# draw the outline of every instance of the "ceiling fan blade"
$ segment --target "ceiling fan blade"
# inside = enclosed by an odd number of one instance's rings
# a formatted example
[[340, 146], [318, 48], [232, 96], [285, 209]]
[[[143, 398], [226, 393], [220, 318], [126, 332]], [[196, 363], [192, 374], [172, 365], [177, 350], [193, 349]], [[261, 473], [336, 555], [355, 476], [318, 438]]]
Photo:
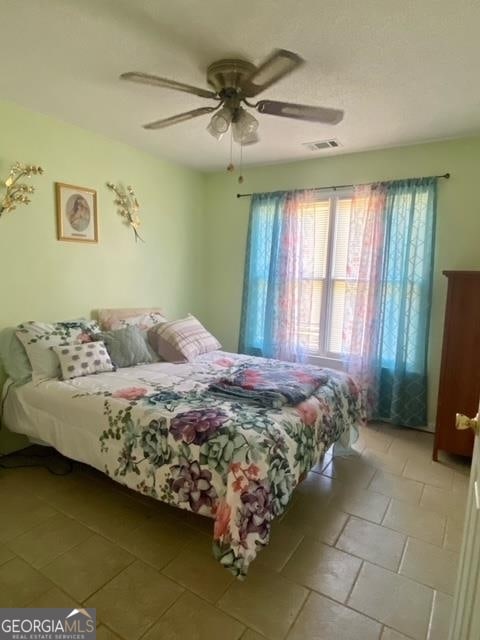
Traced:
[[127, 72], [120, 75], [120, 79], [131, 81], [143, 84], [158, 86], [164, 88], [190, 93], [202, 97], [207, 98], [218, 99], [215, 93], [206, 89], [198, 88], [187, 84], [164, 78], [150, 74], [139, 72]]
[[338, 124], [343, 119], [344, 113], [342, 110], [284, 102], [278, 101], [264, 100], [258, 102], [255, 106], [260, 113], [314, 122], [330, 124]]
[[246, 80], [244, 88], [244, 92], [247, 97], [255, 96], [270, 86], [302, 65], [304, 61], [298, 54], [282, 49], [276, 49]]
[[150, 130], [154, 130], [164, 128], [179, 123], [210, 113], [217, 110], [218, 107], [205, 107], [199, 108], [156, 121], [143, 125], [143, 128]]

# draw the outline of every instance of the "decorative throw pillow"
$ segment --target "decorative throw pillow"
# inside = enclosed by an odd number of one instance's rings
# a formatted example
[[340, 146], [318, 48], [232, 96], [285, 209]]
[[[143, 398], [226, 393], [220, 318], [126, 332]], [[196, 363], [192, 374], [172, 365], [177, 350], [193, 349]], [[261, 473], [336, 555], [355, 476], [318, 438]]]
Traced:
[[102, 372], [110, 372], [115, 369], [113, 365], [104, 343], [100, 341], [81, 344], [75, 343], [67, 345], [57, 346], [53, 346], [52, 349], [56, 354], [60, 362], [61, 371], [63, 380], [66, 380], [82, 376], [94, 374]]
[[121, 328], [132, 324], [139, 325], [143, 328], [147, 329], [156, 324], [167, 321], [161, 309], [155, 308], [121, 308], [119, 309], [101, 309], [97, 310], [97, 314], [99, 322], [103, 330], [109, 330]]
[[151, 346], [159, 356], [169, 362], [182, 361], [190, 361], [201, 354], [220, 349], [221, 345], [215, 337], [207, 331], [199, 321], [192, 314], [185, 318], [178, 320], [163, 323], [152, 328], [148, 332], [148, 336]]
[[144, 335], [138, 326], [132, 325], [125, 328], [98, 333], [94, 338], [104, 342], [113, 363], [117, 367], [127, 367], [134, 366], [138, 364], [157, 362], [158, 358], [153, 350], [147, 342]]
[[23, 345], [16, 335], [17, 328], [8, 327], [0, 331], [0, 359], [4, 369], [10, 379], [19, 384], [24, 384], [32, 379], [32, 368], [25, 349]]
[[130, 326], [135, 326], [145, 332], [153, 326], [168, 321], [161, 313], [153, 313], [143, 314], [117, 320], [112, 320], [110, 327], [111, 330], [116, 330]]
[[95, 321], [79, 320], [51, 323], [45, 323], [33, 321], [24, 323], [17, 327], [16, 335], [23, 345], [27, 353], [32, 369], [33, 382], [37, 383], [43, 380], [60, 376], [60, 368], [58, 359], [51, 347], [66, 344], [91, 342], [93, 334], [99, 332], [99, 326]]

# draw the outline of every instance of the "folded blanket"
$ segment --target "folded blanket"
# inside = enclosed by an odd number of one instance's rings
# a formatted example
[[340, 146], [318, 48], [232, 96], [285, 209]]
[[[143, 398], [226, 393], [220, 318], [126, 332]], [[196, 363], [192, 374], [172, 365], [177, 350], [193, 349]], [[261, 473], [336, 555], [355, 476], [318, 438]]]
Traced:
[[280, 408], [284, 405], [296, 406], [310, 397], [317, 389], [328, 381], [328, 376], [326, 372], [320, 369], [314, 371], [310, 368], [285, 363], [283, 366], [252, 366], [244, 365], [228, 377], [224, 377], [209, 385], [210, 392], [230, 397], [257, 403], [265, 407], [274, 408]]

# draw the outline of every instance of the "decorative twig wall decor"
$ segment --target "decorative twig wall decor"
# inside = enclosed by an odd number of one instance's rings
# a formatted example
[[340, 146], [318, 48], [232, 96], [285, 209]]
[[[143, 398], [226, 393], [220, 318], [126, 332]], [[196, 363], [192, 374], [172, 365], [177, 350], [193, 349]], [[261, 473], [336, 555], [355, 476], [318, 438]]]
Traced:
[[28, 165], [16, 161], [11, 168], [8, 176], [5, 180], [0, 182], [0, 187], [5, 188], [5, 193], [0, 200], [0, 218], [3, 212], [10, 212], [16, 209], [17, 205], [22, 204], [28, 205], [31, 202], [30, 195], [34, 193], [34, 187], [18, 181], [22, 178], [29, 178], [33, 175], [43, 174], [43, 170], [40, 166]]
[[144, 242], [138, 233], [138, 229], [140, 225], [139, 210], [139, 204], [132, 187], [128, 185], [126, 188], [121, 185], [116, 186], [111, 182], [107, 182], [107, 187], [115, 193], [116, 197], [114, 203], [118, 208], [118, 212], [123, 219], [124, 223], [133, 229], [135, 236], [135, 241], [139, 240]]

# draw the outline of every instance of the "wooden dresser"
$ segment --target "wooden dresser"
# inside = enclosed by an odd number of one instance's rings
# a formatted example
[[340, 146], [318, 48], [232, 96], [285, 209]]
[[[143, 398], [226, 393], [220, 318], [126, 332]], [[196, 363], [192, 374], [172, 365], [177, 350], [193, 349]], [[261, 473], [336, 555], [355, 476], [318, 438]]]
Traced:
[[438, 449], [465, 456], [472, 456], [474, 440], [474, 435], [471, 430], [459, 431], [455, 429], [455, 414], [461, 413], [471, 417], [476, 416], [480, 394], [480, 271], [443, 271], [448, 280], [448, 289], [445, 318], [442, 353], [433, 459], [437, 460]]

